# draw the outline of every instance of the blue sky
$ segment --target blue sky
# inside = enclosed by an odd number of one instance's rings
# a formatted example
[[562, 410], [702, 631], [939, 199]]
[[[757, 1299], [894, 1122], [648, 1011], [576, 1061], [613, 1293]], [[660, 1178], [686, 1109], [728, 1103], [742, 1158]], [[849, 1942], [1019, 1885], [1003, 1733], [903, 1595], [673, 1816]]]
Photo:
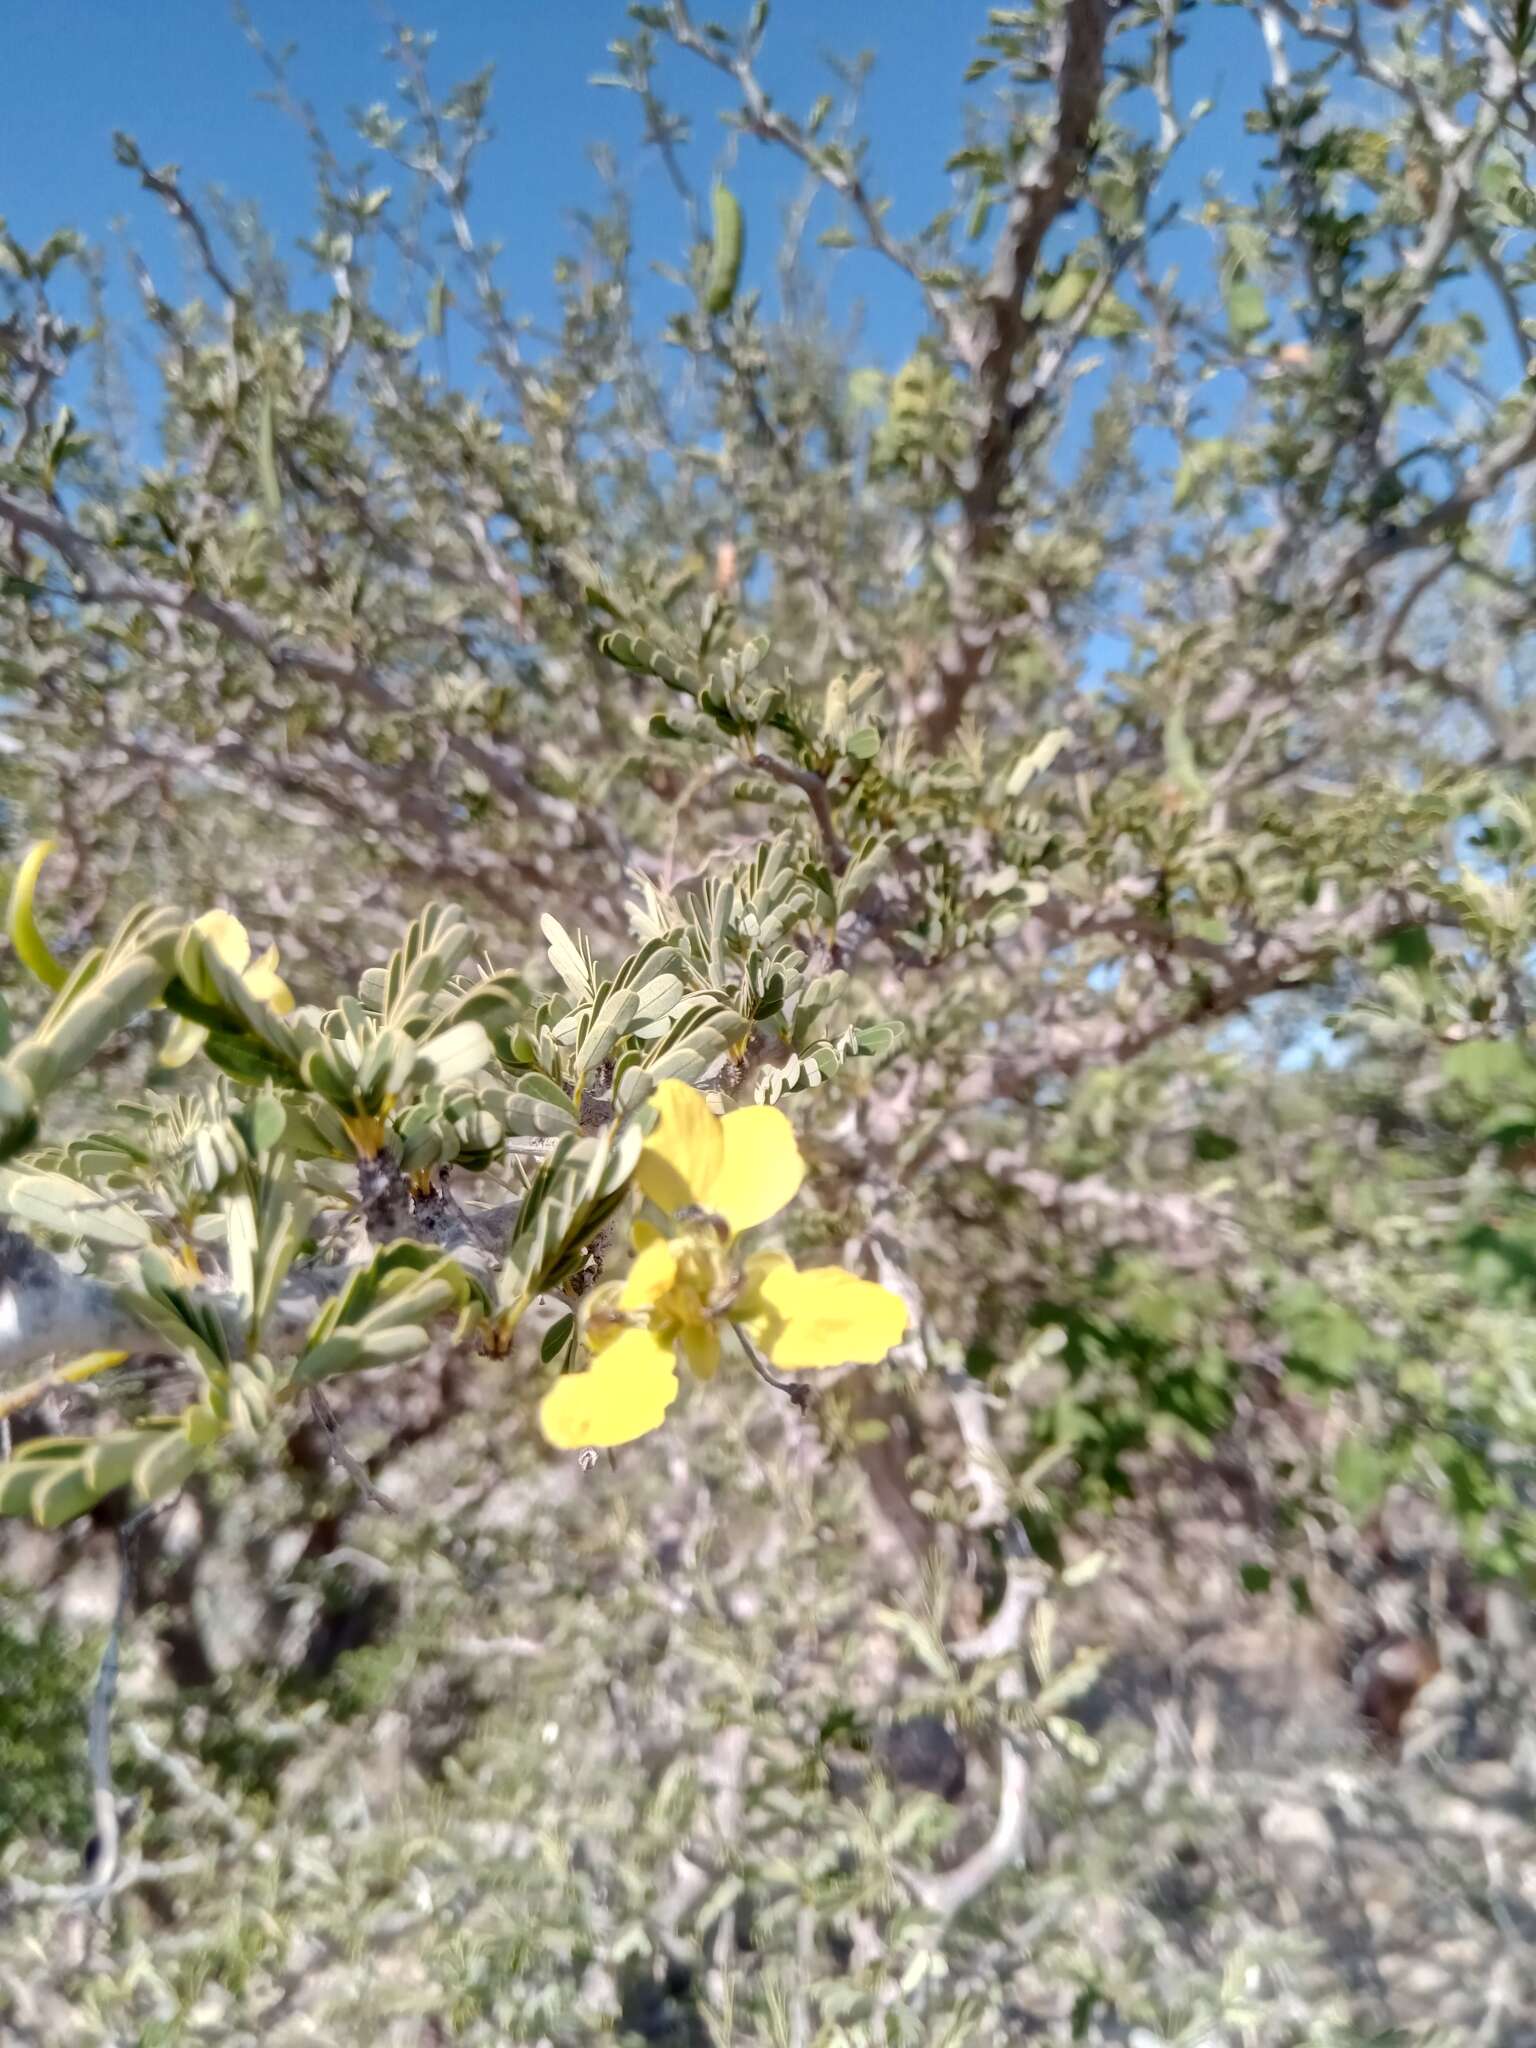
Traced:
[[[27, 244], [68, 223], [111, 251], [109, 305], [137, 344], [122, 357], [139, 409], [135, 452], [153, 462], [155, 377], [137, 300], [120, 257], [119, 228], [170, 297], [202, 290], [184, 240], [156, 200], [113, 160], [112, 131], [129, 130], [150, 162], [178, 161], [189, 192], [255, 200], [303, 299], [326, 293], [295, 246], [312, 225], [312, 179], [306, 141], [295, 124], [264, 100], [268, 77], [224, 0], [39, 0], [7, 10], [7, 119], [0, 127], [0, 213]], [[432, 70], [440, 89], [491, 64], [495, 138], [483, 156], [470, 204], [478, 234], [503, 244], [497, 275], [512, 311], [544, 324], [555, 311], [554, 263], [575, 244], [572, 211], [600, 200], [592, 146], [605, 143], [618, 161], [633, 210], [641, 311], [654, 327], [682, 302], [677, 287], [650, 274], [651, 263], [684, 263], [688, 233], [660, 160], [642, 148], [640, 107], [630, 95], [593, 86], [594, 75], [612, 71], [608, 41], [631, 32], [623, 0], [423, 0], [412, 24], [437, 34]], [[760, 71], [778, 103], [802, 116], [819, 93], [837, 88], [826, 57], [875, 51], [860, 123], [872, 140], [867, 182], [889, 198], [896, 232], [912, 232], [951, 199], [944, 163], [994, 86], [962, 82], [988, 14], [983, 0], [774, 0]], [[1268, 146], [1243, 124], [1269, 73], [1256, 20], [1247, 8], [1206, 4], [1190, 10], [1174, 74], [1181, 111], [1208, 99], [1213, 111], [1192, 129], [1162, 190], [1192, 214], [1213, 183], [1238, 200], [1252, 196]], [[315, 105], [344, 163], [367, 155], [351, 136], [347, 109], [378, 100], [397, 105], [395, 80], [383, 56], [390, 19], [376, 0], [248, 0], [267, 46], [294, 45], [293, 89]], [[749, 221], [745, 282], [772, 291], [779, 220], [803, 178], [784, 151], [730, 135], [720, 121], [729, 83], [697, 61], [672, 52], [661, 70], [664, 95], [694, 121], [687, 168], [699, 191], [724, 167]], [[873, 253], [857, 250], [820, 260], [834, 314], [860, 327], [852, 359], [891, 370], [907, 356], [924, 323], [915, 287]], [[1157, 261], [1178, 264], [1185, 292], [1211, 287], [1210, 233], [1191, 224], [1161, 237]], [[1480, 279], [1444, 292], [1490, 317], [1493, 372], [1509, 383], [1519, 374]], [[1223, 432], [1241, 381], [1227, 373], [1202, 387], [1194, 432]], [[1072, 460], [1103, 380], [1079, 384], [1059, 453]], [[474, 390], [482, 381], [462, 336], [451, 331], [444, 366], [453, 381]], [[1171, 475], [1180, 452], [1149, 425], [1137, 444], [1142, 463]], [[1109, 634], [1084, 650], [1092, 673], [1115, 667], [1126, 645]], [[807, 241], [838, 218], [832, 201], [822, 197]], [[747, 0], [713, 0], [715, 12], [738, 24]], [[421, 320], [420, 306], [396, 311], [405, 327]], [[376, 159], [375, 179], [389, 183], [395, 167]]]
[[[151, 162], [178, 161], [193, 194], [218, 186], [232, 199], [256, 198], [284, 254], [309, 224], [310, 175], [303, 136], [260, 96], [268, 81], [230, 12], [208, 0], [52, 0], [7, 10], [8, 109], [0, 140], [0, 211], [25, 243], [67, 223], [103, 243], [119, 221], [162, 281], [179, 280], [185, 256], [156, 203], [112, 160], [111, 131], [128, 129]], [[639, 109], [628, 96], [591, 87], [589, 78], [610, 68], [605, 45], [628, 30], [622, 0], [432, 0], [405, 18], [438, 34], [434, 68], [442, 84], [494, 63], [496, 135], [472, 199], [478, 227], [505, 243], [500, 275], [512, 306], [539, 319], [552, 309], [551, 267], [572, 241], [569, 211], [598, 197], [590, 145], [609, 142], [623, 163], [646, 258], [679, 261], [687, 247], [679, 208], [657, 160], [639, 150]], [[879, 58], [865, 93], [865, 124], [874, 141], [871, 182], [891, 195], [896, 228], [913, 229], [948, 199], [943, 159], [962, 139], [966, 106], [989, 89], [961, 84], [986, 7], [941, 0], [775, 0], [761, 70], [784, 106], [802, 114], [819, 91], [834, 89], [824, 55], [873, 49]], [[251, 13], [269, 45], [295, 44], [294, 85], [318, 107], [344, 160], [351, 160], [345, 109], [376, 99], [393, 102], [393, 80], [382, 58], [388, 19], [371, 0], [251, 0]], [[1209, 173], [1251, 184], [1259, 149], [1240, 127], [1240, 106], [1252, 101], [1264, 61], [1255, 24], [1243, 10], [1205, 6], [1193, 14], [1178, 87], [1181, 103], [1214, 95], [1218, 107], [1187, 144], [1176, 187], [1189, 200]], [[912, 287], [862, 252], [840, 261], [833, 305], [862, 314], [865, 359], [890, 368], [908, 352], [921, 323]], [[798, 183], [782, 153], [748, 142], [729, 172], [748, 212], [748, 282], [768, 283], [777, 216]], [[690, 168], [703, 185], [728, 143], [717, 117], [726, 81], [677, 56], [664, 74], [673, 100], [696, 118]], [[723, 0], [714, 11], [736, 20], [745, 0]], [[663, 311], [668, 289], [657, 285], [648, 302]], [[120, 277], [112, 303], [132, 305]]]

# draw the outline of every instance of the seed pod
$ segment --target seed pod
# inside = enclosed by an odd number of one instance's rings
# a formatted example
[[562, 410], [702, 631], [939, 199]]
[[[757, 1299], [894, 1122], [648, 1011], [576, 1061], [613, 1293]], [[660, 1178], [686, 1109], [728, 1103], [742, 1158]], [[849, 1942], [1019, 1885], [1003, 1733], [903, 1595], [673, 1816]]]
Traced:
[[722, 314], [729, 309], [737, 289], [744, 249], [744, 220], [739, 202], [723, 183], [717, 181], [713, 189], [713, 241], [705, 294], [706, 309], [712, 315]]
[[50, 989], [59, 990], [68, 978], [68, 971], [53, 955], [38, 929], [33, 912], [33, 899], [40, 868], [55, 846], [52, 840], [35, 842], [28, 850], [14, 878], [7, 913], [8, 935], [19, 958], [34, 976]]
[[257, 456], [257, 470], [263, 505], [268, 519], [275, 524], [282, 518], [282, 498], [276, 458], [275, 414], [272, 393], [269, 388], [262, 393], [258, 427]]

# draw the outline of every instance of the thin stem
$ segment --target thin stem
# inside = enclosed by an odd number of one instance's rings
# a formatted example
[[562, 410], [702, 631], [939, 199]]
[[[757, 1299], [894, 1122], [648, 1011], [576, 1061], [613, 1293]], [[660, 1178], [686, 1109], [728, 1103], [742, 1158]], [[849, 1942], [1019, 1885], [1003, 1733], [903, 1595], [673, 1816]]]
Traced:
[[327, 1398], [319, 1387], [311, 1387], [310, 1400], [312, 1412], [325, 1433], [330, 1457], [353, 1481], [369, 1504], [390, 1515], [399, 1512], [392, 1499], [375, 1486], [363, 1464], [344, 1442], [337, 1418]]
[[757, 1376], [769, 1387], [785, 1395], [802, 1414], [810, 1408], [811, 1390], [806, 1384], [780, 1376], [770, 1365], [739, 1324], [732, 1323], [731, 1327], [743, 1351]]

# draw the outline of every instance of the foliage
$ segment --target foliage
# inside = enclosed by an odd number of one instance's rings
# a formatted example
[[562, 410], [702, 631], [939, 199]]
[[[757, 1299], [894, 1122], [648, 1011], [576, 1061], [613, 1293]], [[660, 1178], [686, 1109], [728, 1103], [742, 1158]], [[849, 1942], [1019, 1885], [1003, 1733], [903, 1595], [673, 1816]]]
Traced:
[[[90, 1663], [58, 1625], [47, 1619], [31, 1625], [19, 1617], [0, 1626], [0, 1850], [19, 1836], [78, 1842], [88, 1811], [86, 1779], [80, 1762], [81, 1698], [90, 1680]], [[20, 1588], [8, 1587], [5, 1594], [7, 1610], [20, 1610]]]
[[[118, 161], [187, 235], [193, 290], [135, 271], [159, 383], [152, 454], [127, 416], [96, 255], [77, 231], [0, 244], [0, 655], [12, 882], [0, 1085], [4, 1410], [18, 1418], [0, 1508], [99, 1529], [133, 1489], [174, 1617], [200, 1574], [263, 1560], [258, 1607], [360, 1567], [317, 1474], [425, 1473], [380, 1566], [392, 1592], [265, 1643], [301, 1670], [281, 1702], [209, 1618], [164, 1626], [212, 1721], [317, 1729], [330, 1700], [452, 1727], [389, 1830], [331, 1820], [324, 1884], [265, 1750], [262, 1815], [282, 1812], [270, 1910], [206, 1914], [187, 1969], [142, 1930], [140, 1989], [91, 1984], [103, 2023], [195, 2033], [210, 1980], [302, 2004], [323, 2031], [357, 1987], [280, 1951], [286, 1913], [334, 1960], [374, 1900], [407, 1917], [418, 1975], [367, 1987], [374, 2029], [437, 2016], [468, 2040], [619, 2029], [824, 2044], [938, 2038], [1347, 2039], [1406, 2020], [1400, 2000], [1289, 1948], [1241, 1875], [1254, 1804], [1158, 1757], [1125, 1807], [1116, 1762], [1072, 1709], [1096, 1684], [1087, 1640], [1049, 1641], [1090, 1552], [1133, 1574], [1172, 1498], [1179, 1548], [1198, 1556], [1215, 1487], [1240, 1525], [1208, 1573], [1273, 1632], [1310, 1622], [1411, 1551], [1447, 1675], [1449, 1585], [1528, 1588], [1536, 1572], [1531, 813], [1533, 154], [1531, 8], [1238, 5], [1222, 16], [1253, 56], [1220, 110], [1191, 104], [1185, 65], [1209, 6], [1049, 0], [984, 16], [944, 211], [908, 233], [882, 194], [851, 71], [799, 113], [766, 86], [767, 8], [721, 27], [672, 0], [633, 7], [606, 77], [680, 199], [666, 316], [649, 327], [621, 167], [560, 268], [554, 334], [513, 310], [480, 207], [491, 81], [439, 86], [426, 34], [393, 31], [400, 97], [358, 115], [363, 165], [346, 162], [277, 54], [250, 35], [316, 166], [314, 232], [295, 253], [119, 136]], [[675, 1083], [745, 1117], [790, 1116], [810, 1173], [781, 1230], [801, 1272], [899, 1299], [858, 1370], [786, 1401], [769, 1298], [795, 1268], [740, 1260], [694, 1167], [658, 1200]], [[610, 1338], [649, 1359], [648, 1429], [670, 1400], [676, 1352], [707, 1374], [725, 1323], [744, 1329], [761, 1374], [608, 1465], [548, 1464], [523, 1438], [545, 1395], [581, 1406], [560, 1441], [618, 1443]], [[1227, 1891], [1189, 1943], [1156, 1905], [1177, 1799], [1214, 1829]], [[472, 1640], [497, 1570], [517, 1585], [494, 1626], [547, 1648], [510, 1708], [464, 1680], [433, 1628]], [[911, 292], [902, 361], [876, 363], [829, 315], [828, 276], [869, 261]], [[969, 1753], [982, 1795], [894, 1792], [868, 1761], [896, 1723], [926, 1718]], [[213, 1763], [190, 1724], [160, 1727], [178, 1801], [244, 1857], [255, 1825], [239, 1782], [198, 1800]], [[778, 260], [738, 163], [754, 149], [802, 183]], [[708, 165], [674, 99], [681, 66], [720, 93], [728, 160]], [[1211, 119], [1246, 170], [1194, 180], [1187, 138]], [[521, 1490], [461, 1544], [451, 1502], [485, 1507], [504, 1450]], [[1059, 1854], [1028, 1838], [1029, 1784], [1060, 1821]], [[1082, 1906], [1097, 1882], [1123, 1916], [1111, 1935]], [[1479, 1925], [1510, 1923], [1493, 1876]]]

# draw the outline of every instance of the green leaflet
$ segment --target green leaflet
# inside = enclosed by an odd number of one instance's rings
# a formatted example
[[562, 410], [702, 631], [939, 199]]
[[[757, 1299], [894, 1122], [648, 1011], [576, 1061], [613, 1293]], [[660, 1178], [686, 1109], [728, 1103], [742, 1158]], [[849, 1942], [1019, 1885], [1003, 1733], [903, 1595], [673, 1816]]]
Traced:
[[399, 1363], [424, 1351], [433, 1339], [430, 1326], [452, 1309], [462, 1317], [473, 1301], [473, 1284], [455, 1260], [419, 1243], [404, 1241], [383, 1248], [315, 1318], [294, 1370], [295, 1383], [309, 1384], [371, 1366]]
[[138, 1503], [148, 1504], [177, 1490], [204, 1459], [207, 1447], [193, 1441], [192, 1418], [202, 1411], [188, 1410], [184, 1416], [153, 1418], [132, 1429], [91, 1438], [43, 1437], [21, 1445], [10, 1460], [0, 1465], [0, 1515], [27, 1515], [42, 1528], [54, 1528], [88, 1511], [111, 1493], [129, 1486]]
[[0, 1208], [8, 1215], [38, 1226], [54, 1234], [118, 1249], [148, 1247], [153, 1241], [152, 1225], [126, 1203], [101, 1196], [96, 1189], [61, 1172], [9, 1168], [0, 1170]]
[[509, 1331], [536, 1295], [567, 1280], [585, 1259], [587, 1246], [623, 1199], [639, 1156], [643, 1136], [636, 1123], [612, 1126], [591, 1139], [564, 1139], [529, 1183], [497, 1282], [498, 1321]]

